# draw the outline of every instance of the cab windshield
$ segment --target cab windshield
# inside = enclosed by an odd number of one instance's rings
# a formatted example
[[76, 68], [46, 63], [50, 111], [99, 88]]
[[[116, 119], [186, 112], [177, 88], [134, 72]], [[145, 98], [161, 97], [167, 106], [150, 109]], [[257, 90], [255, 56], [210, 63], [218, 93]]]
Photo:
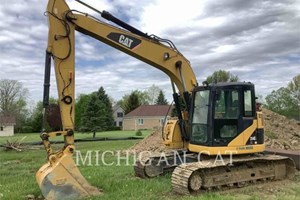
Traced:
[[192, 126], [191, 141], [197, 143], [204, 143], [207, 141], [208, 137], [208, 119], [209, 99], [209, 94], [210, 94], [209, 90], [202, 90], [204, 91], [199, 91], [195, 93], [194, 104], [194, 109], [192, 117]]

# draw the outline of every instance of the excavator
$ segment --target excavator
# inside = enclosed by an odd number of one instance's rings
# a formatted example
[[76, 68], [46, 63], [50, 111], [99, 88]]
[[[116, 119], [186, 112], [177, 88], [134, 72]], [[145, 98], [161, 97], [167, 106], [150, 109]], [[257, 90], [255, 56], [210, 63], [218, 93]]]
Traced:
[[[199, 86], [189, 61], [185, 58], [170, 40], [161, 38], [155, 35], [149, 35], [133, 27], [106, 11], [100, 11], [79, 0], [75, 0], [93, 10], [110, 23], [77, 10], [71, 10], [65, 0], [48, 0], [48, 5], [45, 14], [48, 18], [49, 25], [48, 38], [45, 61], [44, 88], [43, 100], [44, 110], [49, 106], [49, 94], [51, 67], [51, 60], [54, 64], [62, 126], [62, 130], [50, 132], [45, 129], [41, 132], [41, 138], [47, 154], [47, 163], [42, 166], [36, 174], [36, 179], [43, 195], [47, 199], [73, 199], [99, 195], [103, 193], [97, 188], [90, 185], [80, 172], [72, 158], [75, 149], [74, 142], [74, 116], [75, 106], [74, 102], [75, 82], [75, 31], [82, 33], [140, 60], [164, 72], [170, 79], [173, 92], [173, 97], [177, 115], [177, 119], [170, 119], [165, 126], [163, 136], [164, 144], [171, 149], [178, 152], [176, 156], [166, 155], [166, 162], [159, 162], [159, 157], [154, 155], [146, 158], [145, 162], [138, 161], [134, 167], [135, 174], [143, 178], [154, 177], [173, 170], [171, 181], [174, 192], [182, 194], [197, 194], [204, 190], [223, 187], [237, 187], [258, 181], [275, 180], [291, 178], [295, 175], [295, 165], [292, 159], [282, 156], [262, 154], [265, 148], [264, 141], [264, 128], [262, 112], [256, 109], [254, 84], [248, 82], [204, 84]], [[50, 142], [51, 137], [62, 136], [64, 140], [64, 145], [59, 151], [54, 151]], [[222, 162], [212, 162], [215, 157], [219, 158], [223, 155]], [[176, 162], [185, 159], [184, 163]], [[46, 118], [44, 113], [44, 126]]]

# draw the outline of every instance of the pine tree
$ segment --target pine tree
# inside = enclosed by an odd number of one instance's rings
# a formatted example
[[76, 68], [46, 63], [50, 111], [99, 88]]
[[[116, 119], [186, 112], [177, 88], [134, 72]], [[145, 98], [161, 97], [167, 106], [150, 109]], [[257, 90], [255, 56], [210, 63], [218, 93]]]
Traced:
[[104, 88], [101, 86], [98, 91], [97, 94], [99, 100], [105, 105], [104, 112], [100, 114], [104, 117], [104, 121], [106, 129], [104, 130], [110, 130], [112, 129], [114, 125], [114, 121], [113, 114], [112, 105], [108, 96], [105, 92]]
[[161, 91], [160, 89], [159, 94], [155, 102], [156, 105], [168, 105], [168, 102], [165, 98], [165, 96], [162, 90]]
[[111, 107], [111, 103], [108, 96], [105, 92], [104, 88], [101, 86], [98, 91], [97, 94], [98, 97], [100, 101], [104, 103], [107, 107]]
[[80, 94], [77, 100], [76, 99], [75, 108], [75, 128], [76, 130], [80, 130], [83, 124], [81, 119], [89, 102], [90, 102], [91, 94]]
[[[104, 88], [100, 86], [99, 90], [88, 95], [81, 95], [79, 101], [75, 105], [79, 107], [78, 108], [76, 117], [80, 117], [80, 119], [76, 119], [77, 125], [78, 128], [79, 126], [79, 130], [86, 132], [91, 131], [95, 133], [97, 131], [105, 131], [113, 129], [114, 121], [112, 107], [111, 103], [108, 96], [105, 92]], [[79, 122], [77, 121], [80, 120]]]
[[86, 108], [81, 118], [82, 122], [82, 125], [81, 130], [85, 132], [91, 131], [94, 132], [94, 136], [95, 134], [95, 132], [105, 130], [104, 121], [104, 117], [100, 115], [105, 111], [105, 105], [100, 101], [96, 95], [92, 94], [90, 98]]

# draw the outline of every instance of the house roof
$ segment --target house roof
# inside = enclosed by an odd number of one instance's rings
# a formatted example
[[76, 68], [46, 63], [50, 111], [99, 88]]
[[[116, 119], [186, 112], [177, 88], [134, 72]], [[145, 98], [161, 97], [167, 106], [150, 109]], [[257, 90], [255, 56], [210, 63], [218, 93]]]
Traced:
[[120, 108], [123, 110], [125, 110], [119, 105], [117, 104], [113, 106], [112, 107], [113, 112], [114, 112]]
[[170, 105], [142, 105], [140, 106], [134, 110], [125, 115], [125, 117], [146, 116], [162, 116], [171, 115], [172, 108], [171, 110]]
[[0, 124], [6, 125], [7, 124], [15, 124], [16, 122], [15, 117], [11, 116], [0, 116]]

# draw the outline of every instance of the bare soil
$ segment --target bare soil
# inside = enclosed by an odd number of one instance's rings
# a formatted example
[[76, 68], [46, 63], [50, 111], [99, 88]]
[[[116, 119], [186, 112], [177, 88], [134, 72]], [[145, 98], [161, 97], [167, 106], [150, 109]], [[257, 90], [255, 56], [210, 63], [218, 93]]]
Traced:
[[158, 130], [155, 130], [149, 135], [142, 140], [137, 143], [127, 150], [130, 152], [134, 152], [139, 153], [143, 151], [158, 152], [163, 152], [167, 150], [164, 144], [163, 143], [162, 134], [162, 130], [160, 129], [156, 129]]
[[286, 117], [278, 114], [266, 109], [263, 109], [264, 118], [265, 126], [265, 142], [267, 146], [267, 147], [271, 147], [277, 149], [296, 150], [300, 150], [300, 123], [295, 120], [286, 118]]

